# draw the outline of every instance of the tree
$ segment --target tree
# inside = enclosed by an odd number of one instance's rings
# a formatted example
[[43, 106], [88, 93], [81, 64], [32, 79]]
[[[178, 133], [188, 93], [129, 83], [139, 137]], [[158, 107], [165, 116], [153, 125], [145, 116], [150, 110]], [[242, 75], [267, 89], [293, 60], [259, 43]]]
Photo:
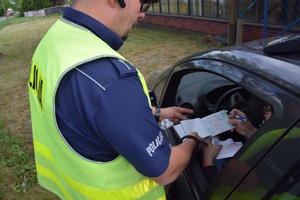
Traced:
[[[12, 8], [14, 10], [19, 10], [20, 4], [21, 4], [21, 0], [3, 0], [3, 5], [4, 3], [5, 10], [7, 10], [7, 8]], [[0, 16], [5, 16], [5, 14], [2, 4], [0, 7]]]
[[37, 10], [51, 6], [50, 2], [48, 1], [50, 0], [23, 0], [21, 6], [21, 13], [23, 14], [25, 12], [32, 10]]

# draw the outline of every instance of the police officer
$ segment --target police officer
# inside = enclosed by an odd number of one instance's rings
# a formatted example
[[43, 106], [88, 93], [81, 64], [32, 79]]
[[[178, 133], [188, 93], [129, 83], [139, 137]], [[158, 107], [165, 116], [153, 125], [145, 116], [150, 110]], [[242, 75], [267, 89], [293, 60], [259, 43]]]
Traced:
[[166, 199], [163, 186], [175, 180], [187, 165], [194, 149], [198, 150], [197, 141], [202, 139], [195, 133], [191, 133], [192, 139], [188, 138], [180, 145], [170, 148], [166, 140], [163, 136], [152, 113], [156, 112], [157, 120], [170, 119], [176, 122], [180, 119], [186, 119], [183, 113], [192, 114], [192, 110], [177, 107], [161, 108], [151, 108], [147, 87], [141, 73], [117, 52], [138, 20], [144, 18], [146, 9], [155, 1], [145, 0], [92, 0], [88, 1], [80, 0], [74, 0], [71, 7], [66, 7], [62, 17], [51, 27], [38, 46], [33, 56], [31, 72], [28, 83], [37, 174], [40, 185], [56, 194], [62, 199]]

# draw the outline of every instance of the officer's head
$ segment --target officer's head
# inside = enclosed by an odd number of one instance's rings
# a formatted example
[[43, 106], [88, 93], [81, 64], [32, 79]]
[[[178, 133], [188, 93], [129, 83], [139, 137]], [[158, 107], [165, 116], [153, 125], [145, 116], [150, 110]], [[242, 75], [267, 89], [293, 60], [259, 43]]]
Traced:
[[85, 13], [94, 18], [106, 26], [124, 40], [126, 40], [130, 31], [131, 31], [133, 26], [137, 24], [137, 22], [145, 17], [145, 11], [154, 3], [158, 2], [160, 0], [87, 0], [73, 0], [71, 6], [73, 8]]

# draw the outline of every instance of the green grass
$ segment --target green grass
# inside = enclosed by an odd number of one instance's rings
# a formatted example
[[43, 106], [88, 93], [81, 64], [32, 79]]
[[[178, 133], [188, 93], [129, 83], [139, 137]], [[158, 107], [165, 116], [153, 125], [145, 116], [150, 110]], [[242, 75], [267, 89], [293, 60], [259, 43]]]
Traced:
[[20, 197], [27, 193], [27, 191], [36, 185], [37, 181], [34, 162], [32, 158], [33, 155], [29, 153], [26, 149], [27, 144], [25, 140], [19, 138], [19, 137], [15, 136], [3, 131], [5, 123], [4, 121], [1, 121], [0, 144], [0, 166], [1, 170], [0, 179], [1, 180], [0, 191], [1, 191], [0, 196], [1, 199], [6, 197], [6, 194], [9, 194], [9, 190], [13, 190], [15, 195]]
[[22, 17], [19, 15], [17, 16], [16, 16], [12, 18], [8, 18], [8, 21], [6, 18], [4, 21], [0, 22], [0, 30], [6, 26], [16, 24], [18, 24], [29, 21], [37, 20], [43, 17], [38, 17], [28, 18]]
[[8, 23], [6, 20], [0, 23], [0, 68], [1, 72], [0, 79], [1, 90], [0, 113], [0, 199], [42, 199], [56, 199], [54, 195], [43, 189], [37, 183], [36, 173], [34, 163], [34, 157], [31, 132], [31, 126], [27, 84], [28, 77], [31, 64], [31, 58], [38, 43], [52, 24], [57, 20], [59, 16], [53, 16], [49, 17], [42, 17], [24, 18], [18, 17], [10, 18]]
[[[38, 199], [58, 199], [55, 195], [47, 191], [38, 185], [34, 163], [34, 155], [31, 131], [31, 125], [27, 83], [31, 65], [31, 58], [38, 44], [47, 31], [60, 15], [46, 17], [36, 17], [30, 18], [16, 17], [0, 22], [0, 87], [1, 85], [0, 102], [0, 199], [29, 199], [33, 200]], [[131, 33], [129, 38], [122, 47], [119, 52], [138, 68], [146, 78], [154, 70], [163, 69], [173, 64], [180, 59], [192, 54], [196, 52], [218, 47], [217, 40], [210, 36], [195, 34], [180, 33], [161, 30], [157, 30], [135, 27]]]
[[218, 43], [216, 37], [210, 41], [206, 41], [209, 37], [214, 38], [211, 36], [196, 34], [191, 34], [176, 32], [172, 32], [164, 30], [158, 30], [142, 28], [135, 28], [130, 34], [130, 36], [123, 46], [119, 52], [123, 55], [132, 63], [137, 67], [146, 78], [152, 71], [165, 68], [169, 66], [179, 60], [189, 55], [193, 54], [197, 52], [206, 50], [210, 48], [214, 48], [218, 47]]

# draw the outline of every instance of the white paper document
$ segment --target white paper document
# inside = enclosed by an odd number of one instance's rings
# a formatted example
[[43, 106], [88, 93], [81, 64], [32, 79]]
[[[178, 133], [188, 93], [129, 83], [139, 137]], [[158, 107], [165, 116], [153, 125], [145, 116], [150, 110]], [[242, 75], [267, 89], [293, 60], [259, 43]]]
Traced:
[[243, 145], [242, 142], [235, 142], [230, 138], [224, 141], [222, 141], [215, 137], [213, 137], [212, 140], [212, 144], [215, 145], [222, 145], [222, 148], [219, 153], [215, 159], [219, 159], [233, 157], [235, 154], [242, 146]]
[[173, 126], [175, 124], [173, 122], [168, 119], [163, 119], [160, 123], [160, 127], [164, 130], [165, 130]]
[[213, 137], [219, 134], [232, 129], [235, 127], [233, 125], [228, 123], [229, 117], [224, 109], [216, 113], [207, 116], [203, 118], [198, 118], [187, 120], [183, 120], [180, 124], [173, 126], [173, 127], [181, 139], [183, 136], [188, 135], [192, 132], [197, 132], [200, 137], [204, 138], [212, 136], [212, 144], [215, 145], [222, 145], [222, 148], [218, 155], [215, 159], [220, 159], [224, 158], [233, 157], [236, 152], [243, 146], [242, 142], [234, 142], [231, 138], [224, 141], [219, 140], [217, 137]]
[[198, 134], [201, 138], [205, 138], [209, 136], [214, 136], [229, 130], [233, 129], [234, 127], [233, 125], [228, 123], [229, 119], [228, 115], [226, 114], [225, 110], [223, 110], [216, 113], [207, 116], [202, 118], [198, 118], [186, 120], [181, 121], [181, 123], [177, 125], [173, 126], [180, 138], [181, 138], [186, 135], [188, 135], [192, 132], [197, 132]]

